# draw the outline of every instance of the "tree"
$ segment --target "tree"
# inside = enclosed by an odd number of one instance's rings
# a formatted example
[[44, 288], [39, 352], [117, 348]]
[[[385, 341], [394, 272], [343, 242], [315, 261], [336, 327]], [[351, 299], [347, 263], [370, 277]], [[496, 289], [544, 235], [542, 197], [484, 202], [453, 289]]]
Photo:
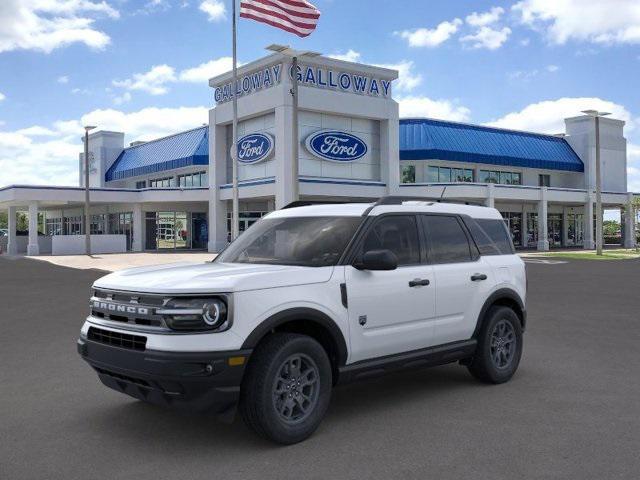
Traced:
[[0, 229], [7, 229], [8, 227], [8, 216], [6, 212], [0, 212]]

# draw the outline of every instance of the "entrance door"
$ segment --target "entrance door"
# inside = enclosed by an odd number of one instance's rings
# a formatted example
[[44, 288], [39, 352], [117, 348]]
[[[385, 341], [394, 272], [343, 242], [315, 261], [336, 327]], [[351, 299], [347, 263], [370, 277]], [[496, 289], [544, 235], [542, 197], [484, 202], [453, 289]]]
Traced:
[[547, 223], [548, 225], [548, 239], [550, 247], [558, 247], [562, 246], [563, 228], [563, 214], [549, 214]]
[[348, 308], [351, 351], [351, 360], [355, 361], [429, 347], [433, 344], [435, 305], [435, 288], [432, 267], [424, 263], [417, 226], [417, 218], [413, 215], [386, 215], [378, 218], [366, 234], [358, 250], [357, 259], [369, 250], [384, 249], [392, 251], [398, 258], [398, 268], [391, 271], [373, 271], [359, 270], [350, 265], [344, 268], [348, 295]]
[[511, 235], [514, 246], [518, 247], [522, 246], [522, 214], [513, 212], [502, 212], [502, 215], [505, 222]]
[[538, 240], [538, 217], [537, 213], [527, 213], [527, 239], [526, 246], [536, 248]]

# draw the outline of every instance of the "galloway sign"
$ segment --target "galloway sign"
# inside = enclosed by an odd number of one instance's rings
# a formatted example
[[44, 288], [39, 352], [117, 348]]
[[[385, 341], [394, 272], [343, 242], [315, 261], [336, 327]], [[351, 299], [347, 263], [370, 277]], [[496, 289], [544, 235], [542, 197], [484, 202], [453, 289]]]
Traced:
[[[236, 89], [236, 93], [238, 97], [248, 95], [260, 90], [269, 88], [279, 83], [281, 78], [282, 65], [279, 64], [261, 69], [238, 78]], [[217, 86], [214, 91], [214, 99], [216, 103], [223, 103], [232, 100], [234, 94], [232, 82]]]
[[[299, 65], [297, 69], [297, 78], [300, 85], [321, 88], [330, 89], [343, 92], [361, 94], [370, 96], [387, 98], [391, 96], [391, 80], [377, 78], [357, 73], [351, 73], [323, 67]], [[290, 68], [290, 78], [293, 78], [293, 67]]]
[[267, 159], [271, 156], [274, 150], [274, 140], [271, 135], [263, 133], [254, 133], [242, 137], [238, 139], [238, 161], [245, 164], [254, 164]]
[[351, 162], [359, 159], [367, 153], [368, 148], [365, 142], [358, 137], [354, 135], [344, 132], [330, 130], [317, 132], [308, 136], [305, 143], [308, 150], [315, 156], [324, 160], [339, 162]]

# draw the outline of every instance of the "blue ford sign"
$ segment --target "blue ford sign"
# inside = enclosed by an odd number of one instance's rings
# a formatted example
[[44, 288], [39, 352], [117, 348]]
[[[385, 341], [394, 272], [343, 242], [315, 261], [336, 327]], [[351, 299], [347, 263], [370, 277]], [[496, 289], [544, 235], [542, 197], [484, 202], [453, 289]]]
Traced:
[[270, 157], [274, 149], [274, 141], [272, 135], [261, 133], [254, 133], [241, 137], [238, 141], [238, 161], [247, 164], [253, 164], [265, 160]]
[[307, 149], [314, 155], [322, 159], [337, 162], [351, 162], [361, 158], [367, 153], [367, 145], [363, 140], [354, 135], [345, 132], [335, 131], [321, 131], [310, 135], [306, 140]]

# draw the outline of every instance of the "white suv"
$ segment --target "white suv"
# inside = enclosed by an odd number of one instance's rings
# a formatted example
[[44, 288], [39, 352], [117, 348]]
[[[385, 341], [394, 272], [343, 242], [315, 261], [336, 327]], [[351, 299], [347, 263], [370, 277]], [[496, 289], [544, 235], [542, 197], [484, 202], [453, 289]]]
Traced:
[[107, 275], [94, 283], [89, 315], [78, 339], [78, 352], [96, 370], [103, 384], [141, 400], [220, 414], [223, 418], [232, 419], [238, 405], [247, 424], [266, 438], [285, 444], [299, 442], [313, 433], [327, 410], [333, 385], [388, 371], [411, 367], [461, 362], [477, 379], [494, 384], [508, 381], [516, 371], [522, 354], [525, 313], [526, 275], [523, 261], [515, 254], [507, 228], [496, 209], [387, 196], [374, 204], [343, 204], [295, 206], [270, 213], [245, 232], [211, 263], [166, 265], [125, 270]]

